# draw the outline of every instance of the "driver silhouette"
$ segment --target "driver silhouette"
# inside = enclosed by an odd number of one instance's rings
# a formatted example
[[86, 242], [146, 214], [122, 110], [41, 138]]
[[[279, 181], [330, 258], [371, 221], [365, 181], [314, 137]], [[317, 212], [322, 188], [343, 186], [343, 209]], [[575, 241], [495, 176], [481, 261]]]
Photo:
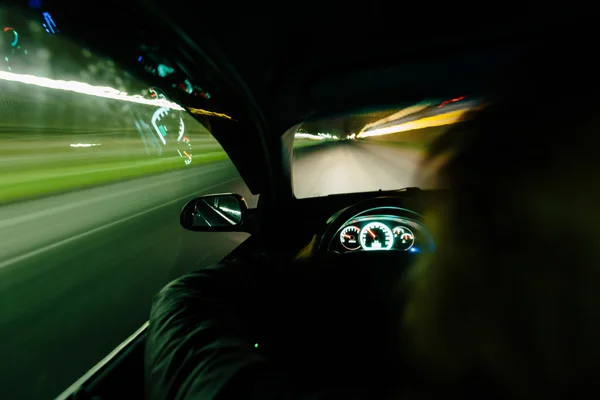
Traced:
[[[372, 281], [367, 268], [353, 283], [352, 291], [343, 288], [329, 260], [314, 260], [315, 237], [289, 269], [267, 262], [260, 265], [227, 264], [204, 269], [176, 280], [158, 293], [151, 311], [146, 356], [147, 397], [151, 399], [255, 399], [396, 398], [435, 398], [449, 395], [483, 398], [578, 398], [595, 393], [600, 379], [600, 317], [600, 255], [598, 251], [600, 219], [600, 158], [597, 154], [600, 123], [595, 98], [598, 92], [597, 66], [591, 50], [578, 41], [546, 39], [552, 46], [532, 51], [496, 80], [486, 107], [469, 115], [434, 143], [422, 171], [435, 171], [433, 179], [452, 189], [445, 202], [428, 211], [429, 224], [438, 245], [435, 254], [423, 255], [410, 272], [404, 297], [398, 296], [389, 280], [380, 279], [380, 293], [391, 291], [387, 301], [400, 306], [382, 311], [364, 306], [370, 295], [359, 286]], [[386, 337], [394, 337], [401, 350], [386, 358], [369, 358], [369, 353], [387, 349]], [[392, 366], [393, 358], [403, 356], [401, 369]], [[385, 328], [378, 321], [387, 318], [396, 322]], [[309, 379], [314, 371], [323, 372], [320, 379]]]
[[424, 171], [436, 170], [435, 180], [453, 190], [447, 202], [429, 211], [427, 217], [437, 243], [436, 253], [423, 256], [412, 272], [412, 287], [402, 323], [413, 357], [441, 391], [456, 390], [459, 382], [462, 393], [507, 398], [578, 398], [598, 395], [600, 380], [600, 320], [597, 316], [600, 303], [600, 255], [598, 251], [600, 219], [600, 158], [598, 154], [600, 120], [595, 98], [599, 88], [597, 63], [589, 53], [589, 36], [547, 38], [548, 46], [534, 51], [495, 82], [496, 87], [488, 105], [470, 115], [438, 139], [431, 148]]

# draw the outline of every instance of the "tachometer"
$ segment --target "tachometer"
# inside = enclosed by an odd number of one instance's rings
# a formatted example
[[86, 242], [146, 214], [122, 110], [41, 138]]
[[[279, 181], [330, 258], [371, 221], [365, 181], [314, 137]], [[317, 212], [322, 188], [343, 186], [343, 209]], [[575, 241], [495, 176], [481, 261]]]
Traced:
[[361, 245], [359, 241], [360, 228], [353, 226], [349, 226], [345, 228], [340, 232], [340, 241], [342, 246], [348, 250], [355, 250], [360, 249]]
[[360, 243], [364, 249], [368, 251], [373, 250], [391, 250], [393, 243], [393, 235], [390, 228], [382, 223], [378, 222], [371, 222], [363, 227], [360, 233]]
[[392, 229], [395, 240], [395, 245], [396, 249], [404, 251], [408, 250], [414, 245], [415, 239], [414, 235], [412, 231], [406, 227], [402, 226], [398, 226]]

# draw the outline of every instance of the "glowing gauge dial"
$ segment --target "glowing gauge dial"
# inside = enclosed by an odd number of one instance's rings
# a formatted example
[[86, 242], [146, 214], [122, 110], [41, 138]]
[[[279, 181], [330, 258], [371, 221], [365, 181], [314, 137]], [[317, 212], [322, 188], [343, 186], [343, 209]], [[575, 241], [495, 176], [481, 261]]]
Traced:
[[188, 165], [192, 162], [192, 148], [190, 140], [187, 137], [183, 136], [179, 142], [178, 140], [178, 146], [177, 150], [176, 150], [180, 157], [183, 158], [185, 164]]
[[[172, 155], [171, 151], [175, 150], [177, 154], [181, 157], [186, 165], [192, 164], [192, 146], [189, 138], [185, 136], [185, 125], [180, 114], [167, 107], [161, 107], [155, 111], [152, 117], [151, 122], [158, 139], [167, 150], [172, 149], [167, 153]], [[160, 99], [160, 93], [154, 92]]]
[[17, 31], [10, 27], [5, 27], [4, 26], [3, 31], [5, 33], [5, 37], [9, 40], [7, 40], [10, 44], [10, 46], [14, 48], [18, 46], [19, 40], [19, 36]]
[[395, 248], [399, 250], [406, 251], [410, 249], [414, 245], [415, 239], [414, 235], [412, 231], [406, 227], [402, 226], [398, 226], [392, 229], [395, 243]]
[[393, 234], [389, 227], [379, 222], [371, 222], [363, 227], [360, 233], [360, 243], [364, 249], [368, 251], [375, 250], [390, 250], [393, 245]]
[[167, 99], [167, 98], [164, 92], [160, 89], [154, 87], [150, 87], [148, 90], [148, 95], [149, 93], [150, 98], [155, 99]]
[[361, 245], [359, 239], [360, 232], [360, 228], [353, 226], [349, 226], [345, 228], [340, 232], [340, 241], [343, 247], [350, 251], [360, 249]]

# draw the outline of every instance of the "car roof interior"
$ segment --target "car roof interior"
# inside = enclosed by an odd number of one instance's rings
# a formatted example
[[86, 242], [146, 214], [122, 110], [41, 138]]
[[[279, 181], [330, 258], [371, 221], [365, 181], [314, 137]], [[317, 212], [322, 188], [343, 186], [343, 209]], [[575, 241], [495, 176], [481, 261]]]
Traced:
[[[427, 7], [404, 8], [404, 13], [385, 13], [381, 4], [360, 8], [360, 23], [355, 15], [322, 15], [317, 11], [304, 15], [284, 14], [275, 18], [272, 13], [222, 14], [212, 18], [206, 10], [192, 10], [190, 4], [179, 0], [163, 3], [146, 1], [121, 4], [117, 13], [112, 7], [98, 6], [90, 18], [79, 18], [86, 4], [70, 0], [54, 4], [55, 20], [63, 21], [64, 33], [111, 57], [128, 69], [134, 69], [134, 51], [143, 43], [152, 43], [155, 49], [176, 62], [191, 76], [221, 96], [222, 102], [216, 101], [206, 107], [213, 111], [234, 115], [244, 128], [229, 129], [224, 122], [214, 121], [212, 133], [226, 150], [253, 193], [264, 193], [269, 177], [265, 172], [277, 159], [262, 153], [277, 152], [278, 139], [288, 128], [315, 114], [350, 110], [368, 106], [410, 103], [433, 97], [438, 98], [483, 93], [488, 89], [490, 78], [531, 43], [577, 21], [576, 15], [525, 10], [497, 12], [493, 16], [479, 17], [462, 9], [449, 8], [442, 19], [429, 17]], [[174, 93], [172, 98], [185, 106], [190, 106]], [[119, 28], [107, 30], [107, 21]]]

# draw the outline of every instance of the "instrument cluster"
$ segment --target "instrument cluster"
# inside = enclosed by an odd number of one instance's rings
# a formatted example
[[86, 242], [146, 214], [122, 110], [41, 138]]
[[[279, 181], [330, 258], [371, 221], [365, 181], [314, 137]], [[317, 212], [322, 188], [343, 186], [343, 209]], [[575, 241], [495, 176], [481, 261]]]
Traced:
[[390, 215], [370, 215], [354, 218], [348, 221], [336, 232], [329, 245], [329, 251], [340, 253], [345, 253], [359, 251], [400, 251], [417, 252], [433, 250], [429, 234], [424, 226], [414, 220]]

